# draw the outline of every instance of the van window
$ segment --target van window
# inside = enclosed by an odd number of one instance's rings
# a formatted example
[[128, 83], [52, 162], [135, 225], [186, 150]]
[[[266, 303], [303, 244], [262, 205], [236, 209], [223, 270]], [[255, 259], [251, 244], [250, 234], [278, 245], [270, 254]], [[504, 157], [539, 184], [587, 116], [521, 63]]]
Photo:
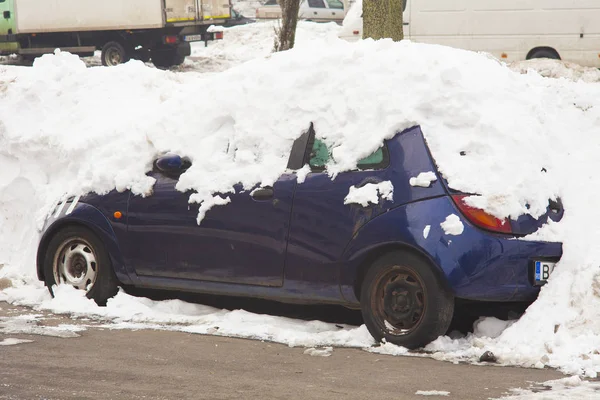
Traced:
[[323, 0], [308, 0], [308, 4], [310, 8], [326, 8]]
[[[331, 158], [330, 150], [324, 142], [315, 138], [312, 146], [312, 150], [310, 154], [309, 165], [313, 171], [322, 171]], [[383, 169], [387, 167], [389, 163], [389, 156], [386, 145], [384, 145], [370, 155], [358, 161], [357, 165], [358, 169]]]
[[265, 3], [263, 4], [265, 5], [278, 5], [278, 4], [277, 0], [269, 0]]
[[342, 2], [338, 0], [326, 0], [328, 5], [330, 9], [344, 9], [344, 6]]

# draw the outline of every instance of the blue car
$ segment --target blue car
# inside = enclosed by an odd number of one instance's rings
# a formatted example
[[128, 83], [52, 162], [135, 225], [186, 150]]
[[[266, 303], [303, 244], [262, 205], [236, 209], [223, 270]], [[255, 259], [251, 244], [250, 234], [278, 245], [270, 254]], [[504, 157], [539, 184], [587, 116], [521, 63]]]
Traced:
[[[316, 138], [312, 126], [295, 141], [289, 157], [289, 170], [296, 170], [309, 163], [311, 170], [303, 183], [298, 183], [295, 173], [284, 174], [270, 187], [261, 187], [251, 191], [237, 187], [230, 204], [211, 208], [199, 226], [196, 221], [198, 205], [188, 203], [189, 194], [175, 191], [178, 176], [191, 165], [186, 159], [171, 155], [156, 160], [151, 176], [156, 178], [153, 195], [143, 198], [127, 192], [84, 196], [58, 205], [46, 222], [37, 253], [37, 273], [50, 290], [57, 283], [69, 284], [84, 291], [101, 306], [116, 294], [119, 286], [162, 289], [261, 298], [292, 303], [337, 304], [362, 311], [364, 322], [374, 338], [410, 348], [422, 347], [446, 332], [452, 319], [456, 299], [491, 301], [522, 301], [534, 299], [562, 253], [562, 244], [515, 239], [535, 231], [550, 219], [556, 222], [562, 218], [563, 210], [559, 201], [550, 201], [546, 215], [536, 219], [528, 216], [502, 221], [462, 202], [466, 194], [453, 191], [438, 172], [420, 128], [414, 127], [396, 135], [370, 156], [360, 161], [357, 170], [341, 173], [332, 181], [324, 169], [330, 155], [326, 145]], [[350, 188], [391, 180], [394, 188], [393, 197], [381, 198], [377, 205], [343, 204]], [[410, 178], [432, 170], [437, 178], [426, 187], [410, 185]], [[448, 234], [441, 224], [452, 214], [464, 227], [460, 234]]]

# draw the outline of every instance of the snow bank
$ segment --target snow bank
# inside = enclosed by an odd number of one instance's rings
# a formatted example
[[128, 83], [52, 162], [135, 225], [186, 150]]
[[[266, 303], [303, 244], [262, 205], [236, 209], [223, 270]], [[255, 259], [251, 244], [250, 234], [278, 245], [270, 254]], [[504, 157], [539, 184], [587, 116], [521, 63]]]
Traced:
[[511, 389], [514, 395], [503, 397], [501, 399], [512, 400], [562, 400], [566, 399], [589, 400], [597, 399], [600, 391], [600, 383], [585, 381], [576, 376], [572, 377], [549, 381], [539, 384], [535, 384], [531, 389]]
[[[257, 59], [217, 74], [184, 74], [160, 71], [135, 61], [115, 68], [86, 68], [77, 58], [63, 53], [41, 57], [32, 68], [0, 66], [0, 215], [0, 264], [4, 264], [0, 277], [13, 277], [15, 286], [4, 291], [13, 300], [39, 305], [49, 300], [35, 282], [34, 262], [37, 234], [45, 215], [60, 198], [92, 190], [102, 193], [115, 188], [147, 196], [152, 191], [152, 180], [145, 175], [157, 155], [170, 151], [188, 157], [195, 163], [180, 179], [178, 190], [195, 189], [193, 200], [206, 205], [232, 194], [233, 183], [241, 182], [248, 190], [257, 184], [269, 185], [285, 171], [288, 153], [295, 138], [313, 122], [318, 135], [332, 147], [335, 163], [328, 167], [332, 175], [352, 167], [398, 131], [420, 123], [441, 172], [453, 188], [480, 194], [481, 206], [498, 217], [543, 214], [550, 199], [560, 197], [567, 211], [562, 222], [545, 227], [531, 237], [564, 241], [564, 256], [538, 300], [519, 321], [506, 329], [496, 339], [472, 335], [462, 339], [440, 338], [428, 348], [434, 358], [476, 361], [484, 350], [492, 351], [501, 363], [528, 366], [552, 366], [594, 377], [600, 369], [600, 208], [597, 203], [600, 181], [597, 170], [600, 141], [600, 85], [545, 78], [532, 71], [522, 75], [483, 55], [438, 46], [366, 40], [353, 44], [329, 37], [300, 44], [292, 51]], [[83, 298], [63, 304], [64, 310], [74, 312], [86, 305]], [[301, 342], [322, 346], [314, 332], [305, 333]], [[153, 319], [157, 304], [141, 307], [139, 313]], [[365, 332], [349, 331], [340, 343], [351, 343], [350, 337]], [[234, 324], [228, 332], [235, 335], [239, 326]]]

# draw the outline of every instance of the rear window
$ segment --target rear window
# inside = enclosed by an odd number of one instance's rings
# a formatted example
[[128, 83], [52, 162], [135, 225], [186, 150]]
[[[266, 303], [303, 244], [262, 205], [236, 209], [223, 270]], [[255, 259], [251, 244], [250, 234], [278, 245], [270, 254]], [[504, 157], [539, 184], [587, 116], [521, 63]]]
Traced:
[[[323, 141], [315, 138], [313, 142], [309, 160], [309, 164], [312, 170], [320, 171], [324, 170], [326, 165], [331, 159], [331, 151]], [[384, 145], [368, 156], [360, 160], [357, 164], [358, 169], [364, 170], [369, 169], [383, 169], [387, 167], [389, 163], [389, 156], [386, 145]]]
[[278, 4], [277, 0], [269, 0], [265, 3], [263, 4], [265, 5], [278, 5]]
[[344, 7], [343, 2], [342, 2], [338, 0], [326, 0], [328, 5], [330, 9], [344, 9]]

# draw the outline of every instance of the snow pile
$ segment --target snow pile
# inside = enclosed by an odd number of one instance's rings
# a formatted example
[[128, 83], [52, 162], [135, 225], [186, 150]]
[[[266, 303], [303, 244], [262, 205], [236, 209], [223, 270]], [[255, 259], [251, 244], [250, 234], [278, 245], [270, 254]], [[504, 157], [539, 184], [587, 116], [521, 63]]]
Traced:
[[[459, 217], [454, 214], [450, 214], [440, 225], [446, 235], [458, 235], [462, 234], [464, 230], [464, 226]], [[425, 231], [424, 234], [425, 236]]]
[[411, 177], [409, 181], [410, 185], [413, 186], [426, 187], [430, 187], [431, 183], [436, 181], [438, 179], [437, 178], [434, 172], [430, 171], [426, 172], [424, 172], [420, 173], [417, 177]]
[[[192, 55], [186, 59], [186, 63], [181, 69], [192, 69], [204, 72], [212, 72], [223, 71], [241, 63], [259, 58], [266, 58], [271, 56], [274, 44], [275, 30], [278, 26], [279, 21], [260, 21], [255, 23], [225, 28], [223, 40], [211, 41], [206, 48], [203, 42], [192, 42]], [[325, 23], [318, 23], [303, 21], [298, 21], [296, 36], [296, 46], [310, 46], [316, 41], [327, 39], [331, 40], [336, 38], [340, 28], [335, 22]]]
[[14, 338], [6, 338], [1, 341], [0, 342], [0, 346], [7, 346], [34, 342], [31, 340], [22, 339]]
[[[155, 301], [145, 298], [131, 296], [121, 291], [113, 298], [109, 300], [106, 307], [100, 307], [93, 301], [85, 297], [83, 292], [66, 285], [58, 286], [55, 291], [56, 297], [52, 298], [45, 288], [29, 285], [20, 289], [12, 288], [0, 293], [0, 301], [7, 301], [16, 305], [31, 306], [38, 310], [42, 310], [82, 317], [90, 317], [107, 324], [99, 326], [111, 329], [156, 329], [264, 340], [285, 344], [296, 347], [319, 347], [313, 355], [323, 355], [333, 346], [356, 347], [360, 348], [373, 346], [374, 341], [364, 325], [359, 327], [314, 321], [306, 321], [276, 316], [255, 314], [242, 310], [228, 311], [202, 305], [188, 303], [178, 300]], [[47, 335], [77, 336], [76, 331], [86, 329], [79, 326], [64, 325], [56, 327], [39, 327], [34, 323], [24, 324], [14, 320], [0, 321], [0, 332], [9, 333], [25, 333]], [[35, 317], [27, 317], [26, 320], [35, 321]]]
[[[62, 53], [39, 58], [32, 68], [0, 66], [0, 226], [0, 277], [15, 277], [14, 287], [3, 291], [10, 300], [40, 305], [49, 301], [42, 288], [34, 287], [37, 232], [47, 213], [60, 198], [93, 190], [102, 193], [114, 188], [150, 195], [153, 181], [145, 175], [156, 156], [171, 151], [190, 158], [194, 165], [179, 179], [178, 190], [195, 190], [192, 200], [203, 203], [202, 211], [232, 195], [233, 185], [239, 182], [247, 189], [272, 183], [285, 171], [292, 142], [313, 122], [318, 136], [331, 147], [335, 162], [327, 167], [331, 176], [352, 168], [398, 131], [420, 123], [439, 168], [453, 189], [482, 194], [473, 200], [499, 218], [529, 213], [537, 217], [547, 210], [548, 199], [561, 198], [566, 210], [564, 220], [541, 230], [531, 237], [564, 241], [564, 256], [539, 298], [520, 321], [507, 328], [496, 339], [472, 335], [462, 339], [440, 338], [426, 349], [439, 359], [476, 361], [483, 351], [492, 351], [501, 363], [528, 366], [554, 366], [566, 371], [595, 376], [600, 370], [600, 227], [598, 156], [600, 145], [600, 85], [544, 78], [536, 73], [520, 74], [484, 55], [432, 45], [367, 40], [352, 44], [331, 37], [297, 45], [297, 49], [248, 62], [218, 74], [183, 74], [156, 70], [136, 61], [114, 68], [86, 68], [76, 57]], [[158, 304], [139, 305], [138, 316], [163, 321], [166, 313], [155, 315]], [[88, 311], [84, 298], [61, 304], [65, 312]], [[345, 331], [345, 339], [331, 345], [352, 342], [351, 336], [365, 334], [364, 329]], [[304, 332], [301, 343], [319, 342], [313, 332]], [[218, 331], [233, 335], [239, 334], [240, 324]], [[198, 331], [210, 332], [204, 324]]]
[[369, 183], [360, 187], [350, 186], [348, 195], [344, 198], [344, 204], [358, 204], [366, 208], [370, 204], [379, 204], [381, 199], [393, 201], [393, 186], [391, 181], [384, 181], [379, 183]]
[[600, 82], [600, 69], [591, 67], [584, 67], [573, 63], [560, 60], [544, 59], [533, 59], [524, 61], [510, 63], [509, 67], [513, 70], [520, 73], [526, 73], [534, 71], [545, 77], [554, 78], [563, 78], [575, 81], [592, 82]]

